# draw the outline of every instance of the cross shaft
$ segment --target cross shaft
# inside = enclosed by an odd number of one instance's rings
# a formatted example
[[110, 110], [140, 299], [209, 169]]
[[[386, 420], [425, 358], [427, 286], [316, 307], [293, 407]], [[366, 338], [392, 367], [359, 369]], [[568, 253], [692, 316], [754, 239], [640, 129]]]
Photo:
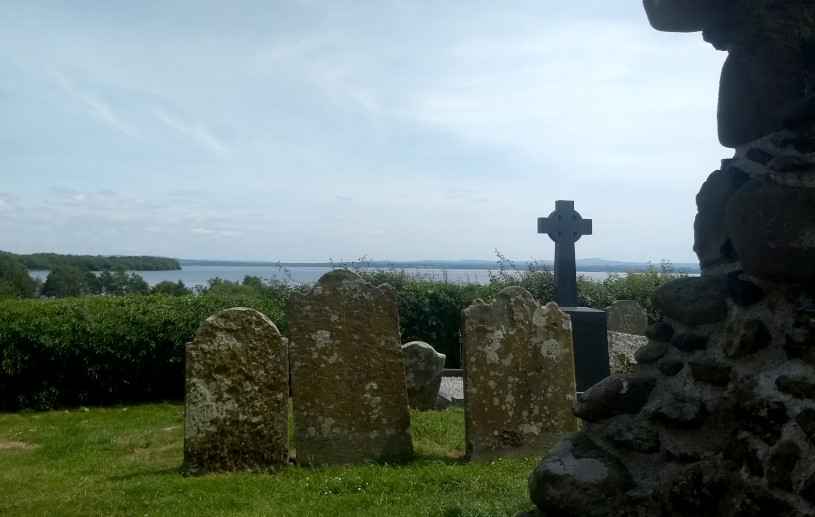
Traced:
[[558, 200], [554, 211], [546, 218], [538, 218], [538, 233], [546, 233], [555, 243], [554, 278], [554, 301], [561, 307], [578, 307], [576, 274], [575, 243], [581, 236], [592, 234], [592, 219], [584, 219], [574, 209], [574, 201]]

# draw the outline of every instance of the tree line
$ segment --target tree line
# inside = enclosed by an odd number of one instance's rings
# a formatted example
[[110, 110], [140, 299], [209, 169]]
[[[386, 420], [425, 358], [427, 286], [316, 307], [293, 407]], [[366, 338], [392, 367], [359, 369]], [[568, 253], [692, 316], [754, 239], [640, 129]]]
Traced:
[[181, 270], [178, 260], [170, 258], [149, 256], [105, 256], [75, 255], [64, 255], [53, 253], [17, 254], [2, 252], [0, 254], [7, 256], [19, 262], [26, 268], [32, 270], [52, 270], [59, 266], [80, 266], [92, 271], [100, 271], [120, 269], [134, 271]]
[[[120, 296], [127, 294], [150, 294], [155, 293], [178, 294], [187, 294], [191, 293], [182, 283], [164, 282], [152, 288], [136, 273], [126, 273], [125, 270], [166, 270], [181, 269], [176, 260], [156, 257], [97, 257], [50, 254], [19, 255], [0, 251], [0, 298], [33, 298], [37, 297], [60, 298], [90, 295]], [[45, 281], [31, 278], [28, 269], [46, 269], [50, 271]], [[98, 276], [93, 271], [102, 271]]]

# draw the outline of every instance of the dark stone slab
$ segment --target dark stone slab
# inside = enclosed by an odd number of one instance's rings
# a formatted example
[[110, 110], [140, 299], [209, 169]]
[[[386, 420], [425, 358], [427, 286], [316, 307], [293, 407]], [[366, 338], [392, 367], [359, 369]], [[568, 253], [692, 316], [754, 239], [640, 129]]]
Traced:
[[563, 312], [570, 316], [572, 324], [577, 392], [584, 391], [609, 375], [610, 371], [608, 348], [608, 339], [606, 315], [604, 311], [582, 307], [560, 307]]

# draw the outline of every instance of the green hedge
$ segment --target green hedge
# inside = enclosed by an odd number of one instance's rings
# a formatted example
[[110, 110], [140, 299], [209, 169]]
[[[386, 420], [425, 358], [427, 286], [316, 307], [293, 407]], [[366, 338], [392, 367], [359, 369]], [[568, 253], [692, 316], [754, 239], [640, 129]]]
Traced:
[[[172, 296], [160, 294], [117, 297], [88, 297], [46, 300], [0, 299], [0, 411], [86, 404], [98, 405], [125, 402], [144, 402], [183, 398], [183, 349], [202, 321], [219, 310], [237, 306], [252, 307], [264, 313], [286, 334], [287, 320], [284, 308], [291, 292], [308, 290], [309, 285], [265, 282], [255, 277], [247, 277], [242, 284], [215, 279], [198, 295]], [[447, 356], [446, 367], [460, 367], [460, 339], [461, 311], [478, 298], [490, 302], [501, 289], [510, 285], [523, 285], [542, 305], [551, 300], [553, 274], [547, 267], [538, 264], [518, 272], [511, 263], [502, 264], [501, 272], [491, 276], [489, 285], [423, 279], [399, 270], [357, 270], [371, 284], [389, 283], [396, 289], [402, 342], [422, 340]], [[652, 323], [662, 318], [650, 298], [660, 285], [684, 275], [673, 271], [669, 264], [663, 264], [660, 272], [654, 268], [621, 276], [612, 274], [602, 283], [579, 278], [578, 295], [582, 305], [601, 309], [618, 299], [634, 299], [647, 308]]]
[[411, 281], [397, 287], [397, 302], [399, 311], [401, 338], [403, 343], [417, 340], [427, 342], [437, 351], [446, 355], [445, 366], [449, 368], [461, 368], [460, 340], [461, 312], [478, 298], [488, 301], [494, 298], [498, 291], [494, 286], [473, 284], [420, 281]]
[[110, 297], [87, 297], [52, 300], [0, 300], [0, 410], [17, 410], [21, 408], [49, 408], [68, 405], [98, 405], [184, 398], [183, 356], [185, 343], [191, 340], [202, 321], [219, 310], [236, 306], [248, 306], [261, 311], [276, 322], [285, 322], [280, 304], [259, 296], [212, 296], [204, 295], [174, 297], [165, 295]]

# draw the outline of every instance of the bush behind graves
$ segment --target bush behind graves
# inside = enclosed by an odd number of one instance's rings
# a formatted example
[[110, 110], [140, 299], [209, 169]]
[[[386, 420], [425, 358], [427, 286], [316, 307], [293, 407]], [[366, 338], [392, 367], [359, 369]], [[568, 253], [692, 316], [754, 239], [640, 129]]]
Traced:
[[229, 307], [246, 306], [259, 310], [275, 321], [283, 320], [283, 307], [270, 298], [247, 295], [172, 296], [164, 295], [110, 297], [87, 297], [44, 300], [0, 299], [0, 410], [130, 402], [143, 402], [184, 398], [183, 356], [185, 343], [191, 340], [200, 323], [215, 312]]

